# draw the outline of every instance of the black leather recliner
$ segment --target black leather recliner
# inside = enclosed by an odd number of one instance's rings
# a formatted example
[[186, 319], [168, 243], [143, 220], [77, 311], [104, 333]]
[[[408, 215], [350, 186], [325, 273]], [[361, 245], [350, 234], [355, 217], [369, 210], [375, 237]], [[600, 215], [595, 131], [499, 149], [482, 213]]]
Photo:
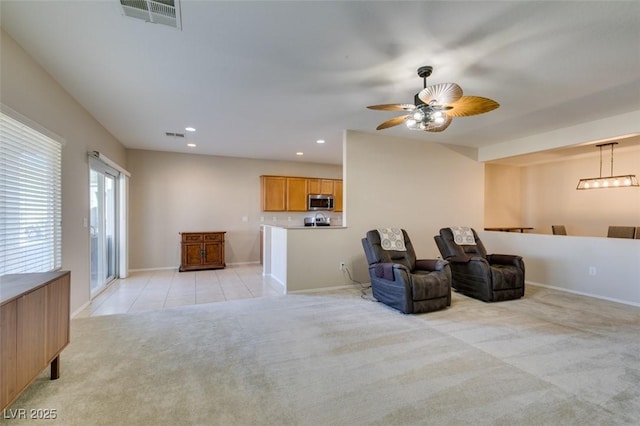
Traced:
[[452, 287], [460, 293], [487, 302], [492, 302], [516, 299], [523, 297], [525, 289], [525, 266], [522, 256], [501, 254], [488, 254], [482, 242], [475, 231], [471, 229], [476, 243], [472, 245], [460, 245], [455, 242], [453, 233], [450, 228], [442, 228], [434, 238], [443, 258], [449, 261], [452, 275]]
[[367, 232], [366, 237], [361, 240], [368, 263], [373, 296], [379, 301], [404, 313], [424, 313], [447, 308], [451, 303], [451, 272], [447, 261], [440, 259], [417, 259], [411, 242], [405, 230], [402, 230], [406, 251], [386, 250], [382, 248], [380, 234], [376, 229]]

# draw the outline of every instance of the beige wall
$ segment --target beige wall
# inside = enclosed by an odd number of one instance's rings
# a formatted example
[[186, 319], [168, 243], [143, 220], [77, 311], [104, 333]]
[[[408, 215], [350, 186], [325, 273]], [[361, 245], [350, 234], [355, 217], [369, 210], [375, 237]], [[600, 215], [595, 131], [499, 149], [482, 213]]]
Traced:
[[640, 109], [633, 111], [571, 126], [557, 129], [547, 132], [530, 135], [520, 139], [506, 141], [479, 148], [477, 154], [478, 161], [485, 162], [513, 156], [549, 150], [562, 147], [567, 147], [594, 141], [609, 140], [613, 138], [622, 138], [638, 133], [640, 120]]
[[71, 310], [75, 311], [89, 300], [90, 289], [89, 229], [84, 225], [84, 221], [89, 215], [89, 170], [87, 152], [97, 150], [124, 166], [126, 158], [125, 148], [109, 133], [5, 32], [0, 32], [0, 101], [9, 107], [65, 139], [66, 143], [62, 151], [62, 232], [63, 269], [71, 271]]
[[[597, 153], [592, 155], [524, 167], [513, 167], [486, 164], [486, 185], [485, 226], [534, 226], [534, 233], [551, 234], [551, 225], [565, 225], [570, 235], [606, 237], [608, 225], [640, 226], [640, 188], [617, 188], [579, 191], [575, 189], [579, 178], [599, 176], [599, 157]], [[614, 174], [634, 174], [640, 177], [640, 150], [627, 150], [614, 152]], [[603, 165], [603, 175], [608, 175], [610, 172], [608, 157]]]
[[369, 277], [361, 241], [368, 230], [380, 227], [400, 227], [407, 230], [419, 258], [433, 258], [439, 254], [433, 239], [440, 228], [455, 225], [483, 226], [483, 180], [484, 168], [482, 164], [438, 144], [422, 141], [354, 131], [346, 131], [344, 167], [345, 179], [345, 229], [307, 231], [301, 230], [289, 231], [287, 271], [287, 287], [294, 291], [349, 284], [349, 277], [338, 269], [338, 262], [345, 261], [355, 280], [368, 283]]
[[481, 228], [483, 224], [484, 188], [484, 165], [446, 147], [428, 141], [428, 133], [423, 140], [417, 140], [391, 137], [381, 134], [347, 131], [345, 167], [347, 196], [345, 214], [345, 222], [362, 238], [367, 231], [374, 228], [399, 226], [407, 230], [417, 250], [424, 255], [434, 256], [438, 253], [433, 237], [441, 227], [464, 225]]
[[577, 236], [559, 236], [540, 234], [504, 232], [481, 232], [480, 237], [490, 253], [509, 253], [521, 255], [524, 259], [526, 268], [526, 282], [575, 293], [633, 305], [640, 306], [640, 241], [633, 239], [608, 238]]
[[484, 210], [485, 214], [484, 227], [513, 227], [528, 226], [523, 220], [523, 216], [521, 196], [522, 189], [521, 178], [521, 169], [518, 167], [490, 164], [485, 164], [485, 201]]
[[[226, 231], [226, 263], [259, 262], [259, 228], [261, 223], [272, 224], [303, 225], [303, 217], [313, 214], [289, 212], [281, 213], [260, 211], [260, 175], [274, 175], [342, 178], [342, 166], [295, 162], [262, 160], [138, 150], [128, 150], [128, 169], [131, 173], [130, 186], [130, 269], [176, 268], [180, 263], [179, 232], [196, 231]], [[334, 213], [330, 216], [336, 218], [341, 215]]]
[[[527, 167], [522, 170], [522, 183], [526, 206], [524, 221], [537, 229], [537, 233], [551, 233], [551, 225], [558, 224], [565, 225], [569, 234], [587, 236], [606, 236], [608, 225], [621, 225], [640, 226], [640, 188], [620, 188], [589, 190], [575, 190], [579, 178], [593, 177], [599, 175], [599, 157], [594, 155], [563, 162], [556, 162]], [[634, 174], [640, 177], [640, 150], [615, 152], [614, 174]], [[603, 167], [603, 175], [609, 175], [609, 165], [605, 163]]]

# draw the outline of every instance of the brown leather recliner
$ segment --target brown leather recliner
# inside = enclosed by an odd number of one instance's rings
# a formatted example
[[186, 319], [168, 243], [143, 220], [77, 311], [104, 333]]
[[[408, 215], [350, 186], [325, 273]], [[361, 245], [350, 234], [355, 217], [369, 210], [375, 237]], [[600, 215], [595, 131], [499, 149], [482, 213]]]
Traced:
[[376, 230], [367, 231], [366, 237], [361, 240], [369, 266], [372, 292], [375, 299], [404, 313], [423, 313], [447, 308], [451, 303], [451, 272], [447, 261], [440, 259], [417, 259], [411, 242], [405, 230], [402, 230], [406, 251], [387, 250], [382, 248], [380, 233]]
[[452, 275], [452, 287], [460, 293], [487, 302], [491, 302], [517, 299], [524, 296], [525, 286], [525, 266], [522, 256], [501, 254], [488, 254], [482, 242], [479, 238], [475, 230], [471, 229], [475, 240], [475, 244], [469, 245], [460, 245], [455, 242], [453, 233], [450, 228], [442, 228], [434, 238], [443, 258], [449, 261]]

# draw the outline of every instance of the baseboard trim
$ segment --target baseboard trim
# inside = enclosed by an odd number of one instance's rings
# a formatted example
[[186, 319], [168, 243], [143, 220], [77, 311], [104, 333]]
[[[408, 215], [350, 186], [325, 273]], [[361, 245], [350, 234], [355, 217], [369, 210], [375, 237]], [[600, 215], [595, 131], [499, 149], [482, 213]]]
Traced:
[[81, 312], [89, 306], [90, 306], [91, 302], [92, 301], [88, 301], [86, 302], [73, 312], [71, 313], [70, 318], [73, 319]]
[[147, 268], [133, 269], [129, 269], [128, 273], [135, 272], [145, 272], [163, 270], [176, 270], [178, 269], [177, 265], [176, 267], [163, 267]]
[[328, 291], [333, 290], [337, 290], [354, 288], [356, 286], [354, 285], [342, 285], [338, 286], [324, 287], [319, 288], [289, 291], [288, 294], [294, 294], [315, 293], [319, 293]]
[[617, 299], [594, 294], [590, 293], [573, 290], [560, 287], [543, 284], [530, 281], [526, 281], [526, 285], [531, 285], [539, 287], [547, 288], [568, 293], [580, 295], [593, 298], [632, 306], [636, 307], [640, 307], [640, 303], [638, 303]]
[[283, 294], [287, 294], [286, 289], [286, 285], [279, 279], [273, 275], [269, 274], [264, 274], [263, 272], [262, 276], [265, 277], [267, 277], [272, 280], [273, 280], [274, 284], [277, 284], [279, 287], [282, 293]]
[[[145, 268], [133, 269], [129, 269], [128, 272], [146, 272], [160, 270], [176, 270], [180, 267], [178, 266], [171, 266], [167, 267], [163, 267]], [[260, 264], [260, 262], [258, 261], [249, 261], [247, 262], [236, 262], [226, 263], [227, 266], [234, 266], [247, 265]]]

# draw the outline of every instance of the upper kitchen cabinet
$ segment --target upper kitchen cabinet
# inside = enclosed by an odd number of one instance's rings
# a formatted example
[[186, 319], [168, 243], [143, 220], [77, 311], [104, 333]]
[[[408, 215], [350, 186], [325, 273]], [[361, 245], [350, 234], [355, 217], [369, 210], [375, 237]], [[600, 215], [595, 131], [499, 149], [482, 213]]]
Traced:
[[279, 176], [261, 176], [261, 192], [262, 196], [261, 201], [261, 209], [264, 211], [286, 211], [286, 178]]
[[307, 211], [308, 182], [308, 178], [290, 177], [286, 177], [286, 211]]
[[334, 208], [334, 212], [343, 212], [343, 180], [333, 180], [333, 186]]
[[309, 178], [308, 181], [309, 187], [308, 194], [334, 194], [334, 179], [329, 179]]
[[261, 207], [263, 211], [307, 211], [308, 179], [303, 177], [265, 176], [261, 176]]
[[343, 185], [342, 180], [332, 179], [315, 178], [284, 176], [277, 176], [263, 175], [261, 178], [261, 207], [262, 211], [281, 211], [303, 212], [308, 211], [308, 194], [320, 194], [333, 195], [334, 199], [334, 211], [338, 212], [342, 212], [343, 208]]

